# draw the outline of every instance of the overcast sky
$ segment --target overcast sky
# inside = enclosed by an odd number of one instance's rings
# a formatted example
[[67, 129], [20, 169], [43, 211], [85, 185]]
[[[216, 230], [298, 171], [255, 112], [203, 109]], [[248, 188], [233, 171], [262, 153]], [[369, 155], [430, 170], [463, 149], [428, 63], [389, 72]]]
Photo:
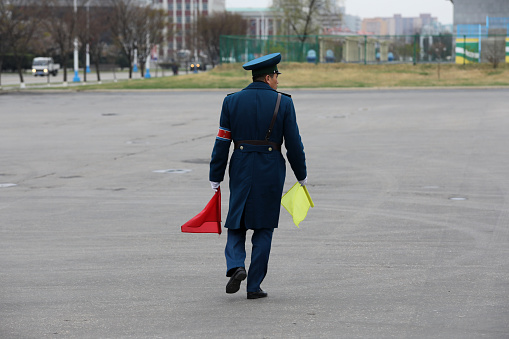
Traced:
[[[438, 18], [439, 22], [443, 24], [452, 24], [453, 20], [453, 6], [450, 1], [446, 0], [344, 0], [347, 14], [357, 15], [362, 18], [385, 17], [391, 17], [395, 14], [400, 14], [405, 17], [416, 17], [420, 14], [429, 13]], [[257, 8], [270, 6], [272, 0], [226, 0], [226, 8], [235, 8], [252, 7]]]

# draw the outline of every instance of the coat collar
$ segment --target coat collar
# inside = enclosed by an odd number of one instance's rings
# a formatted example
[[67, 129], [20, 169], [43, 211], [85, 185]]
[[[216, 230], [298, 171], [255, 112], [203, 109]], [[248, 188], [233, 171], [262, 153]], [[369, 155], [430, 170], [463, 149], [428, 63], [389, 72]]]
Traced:
[[273, 89], [267, 84], [263, 82], [252, 82], [245, 88], [242, 90], [247, 90], [258, 89], [276, 91]]

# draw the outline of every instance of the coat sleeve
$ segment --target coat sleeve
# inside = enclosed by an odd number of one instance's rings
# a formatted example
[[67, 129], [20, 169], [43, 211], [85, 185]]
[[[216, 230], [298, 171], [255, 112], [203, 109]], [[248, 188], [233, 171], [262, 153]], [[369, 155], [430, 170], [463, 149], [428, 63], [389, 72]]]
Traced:
[[227, 165], [230, 145], [232, 141], [228, 107], [226, 98], [224, 99], [221, 113], [219, 130], [216, 138], [211, 157], [209, 176], [209, 181], [219, 182], [223, 181]]
[[284, 128], [283, 133], [285, 145], [287, 152], [287, 157], [293, 171], [298, 181], [303, 180], [307, 177], [306, 161], [305, 158], [304, 147], [300, 136], [296, 118], [295, 108], [291, 99], [289, 99], [289, 102], [286, 108], [284, 119]]

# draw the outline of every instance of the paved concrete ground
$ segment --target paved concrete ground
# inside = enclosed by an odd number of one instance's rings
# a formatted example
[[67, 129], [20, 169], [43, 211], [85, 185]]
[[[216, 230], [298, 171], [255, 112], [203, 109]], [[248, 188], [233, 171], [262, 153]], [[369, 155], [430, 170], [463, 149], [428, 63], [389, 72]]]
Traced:
[[[268, 276], [262, 285], [269, 293], [268, 299], [246, 300], [245, 286], [235, 295], [224, 294], [226, 281], [223, 252], [226, 235], [180, 233], [180, 225], [201, 210], [212, 195], [208, 180], [208, 161], [217, 129], [221, 102], [226, 92], [68, 93], [16, 93], [0, 96], [0, 338], [509, 338], [509, 158], [506, 151], [509, 140], [508, 89], [466, 90], [293, 90], [293, 94], [309, 165], [309, 190], [316, 204], [298, 230], [283, 209], [279, 228], [275, 234]], [[224, 184], [223, 215], [227, 210], [228, 193]], [[289, 170], [285, 190], [296, 181]], [[172, 173], [153, 172], [166, 169], [183, 170]]]

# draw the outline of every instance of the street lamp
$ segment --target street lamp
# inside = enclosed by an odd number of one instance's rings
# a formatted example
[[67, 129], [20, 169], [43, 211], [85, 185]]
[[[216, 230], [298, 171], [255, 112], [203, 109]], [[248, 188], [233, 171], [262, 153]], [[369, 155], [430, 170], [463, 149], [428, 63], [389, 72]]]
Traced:
[[[150, 69], [150, 60], [151, 56], [150, 41], [150, 34], [147, 30], [147, 38], [146, 36], [147, 41], [147, 45], [148, 53], [147, 53], [145, 69], [146, 70], [145, 75], [144, 77], [148, 79], [149, 78], [151, 78]], [[147, 0], [147, 1], [146, 5], [148, 9], [150, 6], [150, 1], [152, 0]], [[148, 20], [147, 18], [147, 27], [149, 27]]]
[[89, 38], [90, 40], [89, 31], [90, 27], [89, 23], [90, 13], [90, 1], [87, 1], [87, 33], [86, 52], [86, 73], [90, 73], [90, 53]]
[[[76, 35], [75, 34], [74, 45], [74, 70], [75, 76], [74, 74], [73, 82], [80, 82], [78, 66], [78, 39]], [[75, 27], [77, 27], [77, 0], [74, 0], [74, 13]]]
[[148, 53], [146, 59], [145, 71], [146, 69], [145, 76], [144, 76], [146, 79], [151, 78], [150, 69], [151, 50], [150, 47], [150, 36], [148, 32], [147, 35], [147, 45]]
[[137, 44], [134, 49], [133, 64], [133, 72], [138, 72], [138, 65], [137, 67], [138, 59], [137, 51], [138, 53]]

